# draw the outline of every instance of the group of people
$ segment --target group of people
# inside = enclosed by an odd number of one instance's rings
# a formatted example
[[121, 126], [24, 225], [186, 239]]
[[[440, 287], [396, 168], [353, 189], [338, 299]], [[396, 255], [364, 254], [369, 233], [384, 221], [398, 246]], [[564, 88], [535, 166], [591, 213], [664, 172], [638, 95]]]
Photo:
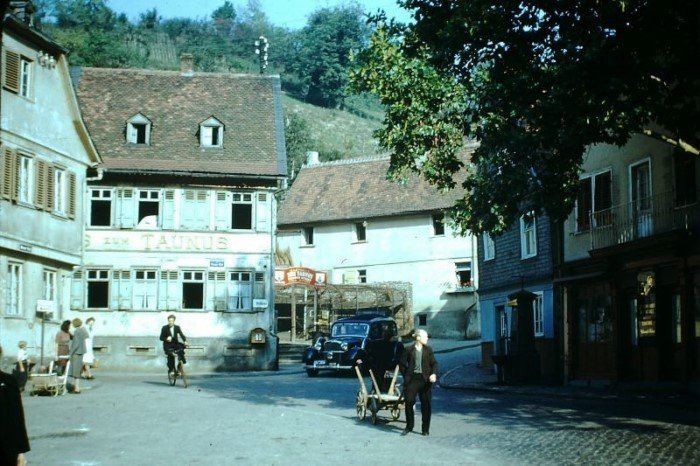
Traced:
[[415, 422], [414, 407], [416, 397], [420, 399], [422, 420], [421, 434], [428, 437], [430, 431], [431, 413], [432, 386], [437, 380], [438, 365], [432, 349], [428, 344], [428, 333], [422, 329], [417, 329], [414, 334], [414, 344], [405, 349], [401, 343], [393, 340], [393, 334], [388, 330], [384, 332], [383, 339], [372, 344], [368, 349], [369, 365], [373, 372], [379, 377], [378, 383], [380, 391], [387, 392], [389, 383], [385, 375], [386, 371], [391, 371], [398, 365], [403, 376], [403, 395], [405, 407], [406, 426], [401, 435], [406, 435], [413, 431]]
[[[77, 394], [81, 393], [80, 386], [80, 378], [89, 379], [95, 378], [92, 374], [92, 369], [96, 362], [93, 350], [93, 344], [94, 332], [93, 328], [95, 320], [92, 316], [86, 320], [85, 326], [80, 318], [74, 318], [72, 321], [68, 320], [63, 321], [60, 328], [55, 337], [56, 352], [57, 360], [56, 364], [58, 372], [62, 375], [65, 371], [68, 361], [70, 361], [70, 371], [68, 375], [72, 378], [72, 384], [71, 393]], [[74, 331], [71, 334], [71, 325]]]

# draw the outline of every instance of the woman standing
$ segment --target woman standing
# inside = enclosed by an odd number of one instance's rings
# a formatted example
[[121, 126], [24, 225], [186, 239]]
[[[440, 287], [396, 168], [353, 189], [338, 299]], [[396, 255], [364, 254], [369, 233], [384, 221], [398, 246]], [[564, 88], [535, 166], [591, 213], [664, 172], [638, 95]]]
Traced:
[[69, 352], [70, 358], [70, 370], [73, 381], [72, 393], [77, 394], [81, 393], [79, 385], [83, 366], [83, 356], [87, 350], [86, 341], [89, 337], [88, 331], [82, 325], [82, 320], [79, 318], [74, 318], [71, 323], [75, 329], [73, 337], [71, 341]]
[[70, 331], [71, 320], [66, 320], [62, 322], [60, 329], [55, 336], [56, 351], [55, 352], [57, 356], [57, 363], [59, 375], [63, 375], [68, 359], [66, 358], [60, 358], [60, 356], [69, 356], [70, 343], [72, 338]]
[[83, 367], [82, 374], [83, 378], [90, 380], [94, 378], [91, 372], [91, 368], [95, 365], [95, 359], [93, 350], [94, 332], [93, 328], [95, 320], [93, 317], [89, 317], [86, 321], [85, 326], [89, 336], [86, 342], [86, 351], [83, 357]]

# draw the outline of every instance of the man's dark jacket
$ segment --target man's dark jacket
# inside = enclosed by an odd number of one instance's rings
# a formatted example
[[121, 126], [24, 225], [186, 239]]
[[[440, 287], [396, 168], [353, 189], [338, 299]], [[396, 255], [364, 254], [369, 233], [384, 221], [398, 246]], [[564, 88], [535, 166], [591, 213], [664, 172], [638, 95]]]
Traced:
[[169, 325], [164, 325], [161, 330], [160, 339], [163, 343], [164, 349], [172, 348], [176, 348], [180, 347], [180, 344], [187, 341], [186, 337], [182, 332], [180, 326], [174, 325], [173, 333], [174, 335], [171, 342], [167, 342], [167, 337], [171, 336], [170, 329]]
[[30, 450], [19, 388], [15, 379], [11, 374], [0, 372], [0, 463], [8, 458], [15, 458], [19, 453], [24, 453]]
[[[400, 366], [404, 379], [404, 385], [408, 385], [412, 378], [417, 375], [414, 371], [416, 360], [416, 350], [415, 345], [412, 345], [403, 351], [401, 358]], [[438, 373], [438, 364], [435, 358], [434, 353], [431, 347], [423, 344], [422, 349], [422, 375], [424, 380], [428, 383], [430, 375]]]

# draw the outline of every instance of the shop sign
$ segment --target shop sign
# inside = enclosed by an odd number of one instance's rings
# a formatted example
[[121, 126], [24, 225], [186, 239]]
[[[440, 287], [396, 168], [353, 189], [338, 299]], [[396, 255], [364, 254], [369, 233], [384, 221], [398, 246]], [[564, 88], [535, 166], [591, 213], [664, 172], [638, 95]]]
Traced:
[[656, 319], [655, 300], [655, 277], [654, 272], [643, 272], [638, 275], [639, 291], [637, 310], [639, 333], [639, 337], [651, 337], [655, 336], [655, 323]]
[[275, 284], [281, 285], [298, 284], [317, 286], [326, 284], [326, 272], [319, 272], [309, 268], [303, 267], [292, 267], [285, 269], [279, 269], [275, 270]]

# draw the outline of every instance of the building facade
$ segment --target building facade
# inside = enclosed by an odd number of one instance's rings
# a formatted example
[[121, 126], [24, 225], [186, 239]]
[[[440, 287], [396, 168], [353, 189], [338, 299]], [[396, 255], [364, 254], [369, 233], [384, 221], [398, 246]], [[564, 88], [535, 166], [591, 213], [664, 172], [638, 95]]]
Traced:
[[84, 68], [74, 70], [73, 76], [88, 127], [105, 161], [89, 181], [86, 194], [85, 213], [87, 224], [84, 239], [85, 255], [80, 268], [73, 275], [70, 304], [72, 311], [96, 317], [96, 355], [112, 366], [133, 369], [165, 366], [158, 334], [168, 315], [174, 313], [190, 344], [187, 361], [197, 370], [270, 369], [276, 367], [277, 341], [273, 319], [274, 289], [273, 284], [276, 205], [275, 193], [285, 184], [286, 166], [279, 77], [192, 72], [192, 56], [183, 55], [181, 72]]
[[560, 295], [567, 338], [564, 345], [567, 380], [635, 381], [667, 381], [684, 382], [697, 379], [700, 372], [700, 243], [700, 213], [698, 187], [700, 164], [695, 156], [674, 151], [672, 147], [645, 136], [636, 135], [622, 148], [605, 145], [591, 147], [584, 158], [581, 192], [574, 211], [563, 225], [563, 261], [556, 280], [562, 285]]
[[481, 312], [482, 364], [487, 367], [493, 365], [492, 355], [507, 355], [512, 353], [517, 322], [514, 318], [515, 303], [509, 297], [522, 290], [526, 290], [536, 295], [532, 307], [532, 318], [535, 349], [538, 357], [539, 367], [535, 378], [548, 384], [558, 380], [558, 357], [553, 295], [553, 271], [552, 222], [546, 215], [537, 216], [527, 215], [520, 218], [518, 222], [501, 235], [492, 237], [483, 233], [479, 239], [478, 260], [480, 276], [478, 292]]
[[427, 329], [433, 336], [452, 338], [478, 338], [480, 328], [475, 289], [477, 275], [475, 239], [471, 236], [462, 237], [455, 234], [445, 219], [444, 210], [453, 205], [459, 192], [442, 193], [413, 177], [401, 185], [385, 179], [390, 160], [386, 156], [363, 159], [319, 163], [313, 158], [302, 168], [280, 207], [278, 222], [278, 248], [289, 252], [292, 264], [326, 272], [330, 284], [374, 284], [392, 282], [410, 283], [412, 291], [411, 308], [414, 327]]
[[25, 1], [18, 10], [10, 9], [3, 21], [2, 50], [2, 95], [0, 113], [0, 340], [9, 359], [16, 353], [18, 340], [26, 341], [31, 358], [37, 362], [54, 356], [53, 338], [69, 301], [70, 276], [81, 263], [82, 238], [85, 221], [84, 214], [83, 193], [88, 168], [101, 161], [86, 131], [71, 82], [66, 57], [66, 50], [34, 29], [31, 23], [31, 4]]

